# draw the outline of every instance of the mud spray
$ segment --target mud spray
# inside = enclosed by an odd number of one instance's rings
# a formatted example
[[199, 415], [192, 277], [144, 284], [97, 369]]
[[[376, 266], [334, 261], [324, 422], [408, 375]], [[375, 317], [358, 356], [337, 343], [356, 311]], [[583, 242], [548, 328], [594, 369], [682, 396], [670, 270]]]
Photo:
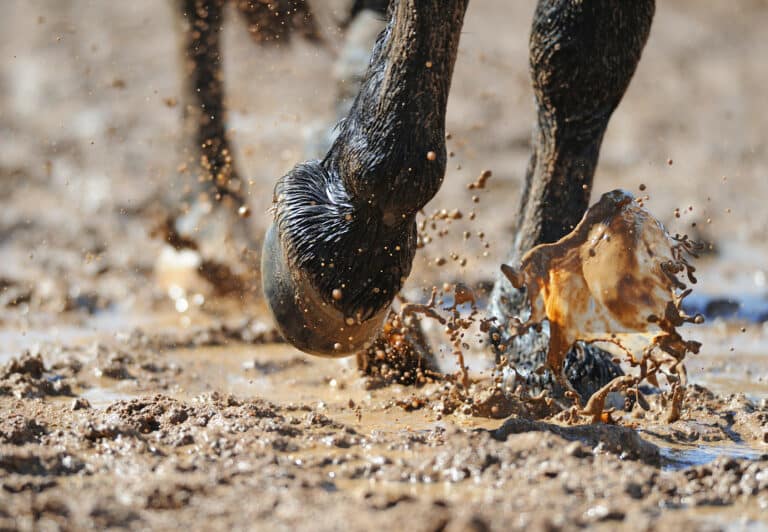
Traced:
[[[550, 335], [545, 369], [552, 370], [574, 402], [564, 419], [574, 424], [585, 415], [591, 422], [613, 422], [611, 414], [615, 409], [605, 407], [606, 398], [614, 391], [628, 395], [643, 408], [650, 408], [640, 389], [644, 382], [667, 392], [666, 420], [671, 423], [679, 418], [686, 385], [685, 357], [699, 351], [700, 343], [683, 339], [677, 329], [685, 323], [702, 323], [703, 316], [687, 316], [682, 309], [682, 300], [692, 292], [686, 283], [696, 283], [691, 262], [700, 246], [685, 236], [671, 236], [662, 225], [644, 206], [644, 198], [635, 198], [628, 192], [616, 190], [605, 194], [587, 212], [574, 230], [557, 242], [538, 246], [529, 251], [517, 266], [502, 265], [502, 271], [514, 286], [525, 291], [531, 311], [527, 320], [515, 318], [503, 326], [518, 335], [547, 326]], [[419, 328], [417, 317], [437, 322], [446, 335], [460, 371], [449, 378], [458, 385], [451, 394], [455, 402], [467, 402], [470, 380], [463, 351], [470, 329], [479, 325], [480, 332], [487, 332], [491, 323], [478, 309], [474, 293], [466, 286], [445, 284], [440, 291], [436, 286], [425, 304], [404, 302], [385, 325], [383, 338], [373, 348], [373, 360], [385, 361], [384, 372], [392, 379], [392, 367], [420, 352], [422, 361], [401, 372], [395, 370], [394, 380], [425, 383], [425, 368], [432, 367], [429, 347], [422, 336], [412, 336]], [[578, 340], [615, 345], [635, 374], [618, 376], [593, 395], [582, 409], [577, 393], [570, 388], [562, 373], [565, 356], [572, 345]], [[517, 390], [528, 403], [545, 403], [549, 414], [554, 403], [546, 395], [526, 396], [524, 390]], [[435, 212], [430, 221], [460, 219], [460, 211]], [[495, 417], [510, 410], [493, 403], [488, 411]], [[482, 188], [490, 174], [485, 172], [469, 189]], [[483, 410], [482, 405], [472, 400], [475, 414]], [[459, 306], [470, 304], [470, 314], [460, 312]], [[370, 360], [371, 356], [360, 356], [360, 360]], [[443, 307], [445, 299], [452, 303]]]

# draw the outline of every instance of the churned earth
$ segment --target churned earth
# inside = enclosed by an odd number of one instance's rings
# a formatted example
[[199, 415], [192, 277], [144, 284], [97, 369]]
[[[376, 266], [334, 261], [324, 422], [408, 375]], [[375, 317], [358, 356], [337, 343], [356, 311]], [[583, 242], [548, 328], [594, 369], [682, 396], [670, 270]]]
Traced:
[[[393, 380], [360, 375], [355, 359], [331, 360], [307, 356], [282, 343], [256, 290], [222, 297], [186, 266], [192, 258], [174, 254], [152, 235], [174, 195], [181, 140], [177, 53], [170, 2], [8, 1], [0, 26], [0, 529], [168, 528], [363, 529], [397, 527], [419, 530], [603, 528], [760, 529], [768, 526], [768, 247], [764, 239], [768, 225], [768, 124], [761, 113], [768, 72], [763, 66], [768, 2], [745, 0], [735, 6], [716, 1], [672, 0], [659, 3], [655, 25], [637, 75], [606, 136], [593, 195], [619, 187], [650, 196], [644, 205], [674, 232], [689, 233], [713, 247], [697, 261], [699, 281], [687, 305], [708, 318], [704, 324], [684, 326], [683, 335], [703, 343], [701, 353], [686, 360], [690, 382], [679, 420], [667, 423], [668, 395], [648, 393], [649, 408], [617, 413], [618, 425], [591, 425], [530, 396], [498, 399], [489, 353], [474, 332], [465, 342], [466, 381], [438, 324], [422, 320], [436, 354], [435, 367], [416, 379], [395, 367]], [[526, 46], [533, 1], [478, 0], [469, 7], [449, 108], [451, 164], [442, 191], [424, 211], [421, 248], [403, 296], [410, 301], [425, 301], [433, 288], [460, 282], [482, 299], [505, 258], [527, 156], [533, 111], [526, 67]], [[333, 52], [302, 43], [279, 50], [256, 49], [235, 20], [225, 31], [225, 63], [236, 155], [249, 182], [250, 223], [257, 240], [265, 229], [273, 180], [301, 158], [313, 132], [333, 118]]]

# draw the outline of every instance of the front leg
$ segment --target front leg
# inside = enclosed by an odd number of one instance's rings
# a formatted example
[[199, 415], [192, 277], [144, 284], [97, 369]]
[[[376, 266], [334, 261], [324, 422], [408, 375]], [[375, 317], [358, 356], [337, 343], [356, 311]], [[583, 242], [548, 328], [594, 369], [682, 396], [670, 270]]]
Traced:
[[275, 320], [286, 339], [305, 352], [327, 356], [347, 356], [370, 344], [382, 324], [392, 301], [409, 274], [416, 249], [416, 214], [437, 192], [444, 178], [447, 156], [445, 145], [445, 111], [467, 0], [399, 0], [390, 4], [390, 20], [378, 39], [359, 92], [347, 116], [339, 125], [339, 135], [323, 159], [300, 164], [278, 180], [274, 194], [273, 223], [266, 235], [262, 256], [262, 278], [264, 293]]
[[[612, 113], [618, 105], [634, 73], [649, 33], [655, 6], [654, 0], [540, 0], [535, 12], [530, 41], [530, 68], [537, 108], [537, 122], [533, 137], [533, 152], [527, 170], [517, 222], [518, 231], [507, 261], [516, 264], [527, 250], [538, 244], [556, 241], [574, 228], [588, 207], [593, 178], [603, 137]], [[572, 349], [565, 363], [567, 373], [585, 377], [580, 382], [570, 382], [585, 397], [604, 384], [602, 380], [622, 371], [594, 346], [586, 346], [582, 362]], [[529, 334], [522, 340], [510, 341], [507, 331], [494, 329], [497, 356], [505, 355], [514, 364], [531, 367], [539, 365], [545, 355], [535, 344], [542, 344]], [[498, 323], [507, 323], [510, 317], [527, 313], [527, 302], [523, 292], [514, 288], [508, 280], [500, 275], [492, 292], [491, 311]], [[596, 370], [584, 372], [576, 366], [583, 364]], [[498, 346], [508, 346], [504, 352]]]

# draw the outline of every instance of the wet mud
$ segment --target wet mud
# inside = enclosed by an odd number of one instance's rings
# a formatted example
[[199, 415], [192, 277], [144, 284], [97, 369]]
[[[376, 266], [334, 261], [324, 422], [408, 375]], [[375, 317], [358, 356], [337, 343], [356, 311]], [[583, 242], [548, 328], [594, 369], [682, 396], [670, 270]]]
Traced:
[[[471, 408], [446, 412], [446, 397], [453, 383], [433, 382], [417, 387], [396, 384], [372, 389], [353, 363], [305, 357], [285, 345], [220, 337], [219, 325], [170, 342], [167, 335], [137, 331], [120, 339], [69, 346], [51, 345], [8, 361], [0, 373], [0, 405], [7, 414], [0, 425], [0, 481], [3, 491], [3, 525], [10, 528], [159, 527], [194, 526], [205, 517], [217, 528], [366, 528], [392, 523], [431, 531], [438, 524], [463, 529], [476, 522], [492, 528], [536, 526], [583, 526], [607, 522], [641, 528], [679, 521], [698, 527], [710, 522], [697, 513], [703, 507], [728, 522], [762, 515], [768, 502], [768, 454], [764, 453], [768, 408], [740, 394], [717, 395], [698, 385], [690, 387], [679, 421], [669, 424], [663, 416], [629, 413], [620, 425], [567, 425], [556, 415], [537, 420], [534, 409], [521, 407], [505, 421], [477, 415]], [[488, 383], [479, 378], [472, 386], [484, 390]]]

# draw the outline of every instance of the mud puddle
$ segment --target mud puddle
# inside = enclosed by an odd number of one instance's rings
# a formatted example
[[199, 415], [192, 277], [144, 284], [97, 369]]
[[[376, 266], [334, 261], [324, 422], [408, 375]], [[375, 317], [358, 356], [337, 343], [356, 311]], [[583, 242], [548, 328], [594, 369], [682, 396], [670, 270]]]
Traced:
[[719, 458], [729, 458], [753, 460], [759, 459], [766, 452], [743, 445], [698, 445], [686, 447], [681, 445], [674, 446], [660, 444], [660, 449], [664, 469], [673, 471], [708, 464]]
[[[77, 351], [79, 371], [70, 395], [52, 400], [68, 406], [72, 396], [83, 398], [95, 409], [102, 410], [117, 402], [150, 397], [159, 392], [176, 400], [185, 401], [213, 393], [245, 397], [262, 397], [281, 405], [306, 405], [315, 412], [327, 415], [365, 435], [442, 431], [451, 428], [495, 430], [502, 421], [458, 413], [445, 417], [439, 407], [442, 392], [449, 384], [435, 383], [419, 388], [397, 385], [368, 390], [367, 382], [358, 372], [354, 358], [334, 359], [307, 356], [284, 344], [250, 344], [234, 341], [189, 347], [176, 347], [176, 340], [183, 346], [184, 338], [198, 338], [204, 344], [211, 339], [206, 330], [214, 320], [197, 315], [198, 323], [187, 324], [179, 340], [179, 316], [169, 312], [139, 334], [145, 338], [166, 338], [146, 360], [119, 355], [138, 333], [123, 328], [71, 327], [71, 342], [63, 342], [60, 337], [3, 332], [11, 341], [35, 352], [42, 352], [47, 363], [66, 368], [68, 351]], [[733, 351], [707, 350], [689, 361], [691, 381], [730, 398], [739, 393], [758, 408], [765, 409], [768, 392], [764, 383], [752, 378], [753, 374], [768, 373], [768, 357], [758, 353], [768, 351], [768, 345], [759, 344], [760, 333], [740, 344], [731, 332], [723, 333], [722, 326], [697, 329], [698, 336], [706, 339], [705, 346], [737, 345]], [[690, 443], [691, 434], [659, 437], [652, 431], [644, 436], [659, 447], [664, 467], [673, 470], [705, 464], [721, 457], [756, 459], [768, 450], [757, 441], [733, 441], [722, 433], [722, 441]], [[479, 389], [490, 386], [488, 360], [482, 353], [468, 352], [467, 362], [473, 381]], [[141, 367], [162, 366], [151, 370], [157, 374], [169, 373], [172, 378], [141, 382]], [[453, 370], [455, 362], [448, 352], [440, 356], [442, 366]], [[717, 362], [726, 360], [730, 379], [725, 379]], [[51, 372], [46, 378], [53, 382], [62, 376]], [[171, 340], [164, 336], [166, 330], [175, 331]], [[726, 327], [729, 331], [739, 326], [731, 324]], [[641, 422], [637, 429], [644, 434]], [[119, 346], [99, 348], [93, 346]]]
[[[446, 383], [436, 382], [418, 388], [395, 385], [369, 390], [351, 361], [307, 357], [283, 344], [237, 342], [230, 337], [260, 330], [261, 325], [215, 326], [192, 324], [188, 332], [123, 332], [108, 342], [93, 335], [81, 345], [41, 347], [42, 365], [24, 357], [16, 368], [3, 370], [0, 405], [12, 414], [0, 424], [0, 479], [7, 515], [22, 516], [36, 511], [36, 521], [87, 526], [131, 528], [193, 526], [204, 518], [220, 529], [255, 526], [365, 529], [396, 523], [425, 530], [440, 522], [459, 530], [482, 524], [493, 528], [597, 525], [639, 528], [684, 522], [693, 527], [714, 522], [755, 525], [768, 505], [768, 457], [760, 452], [765, 447], [747, 430], [759, 431], [767, 410], [736, 396], [727, 398], [693, 386], [681, 419], [671, 425], [651, 417], [628, 420], [635, 429], [605, 426], [569, 427], [556, 420], [492, 419], [438, 410]], [[9, 527], [18, 522], [0, 515]]]

